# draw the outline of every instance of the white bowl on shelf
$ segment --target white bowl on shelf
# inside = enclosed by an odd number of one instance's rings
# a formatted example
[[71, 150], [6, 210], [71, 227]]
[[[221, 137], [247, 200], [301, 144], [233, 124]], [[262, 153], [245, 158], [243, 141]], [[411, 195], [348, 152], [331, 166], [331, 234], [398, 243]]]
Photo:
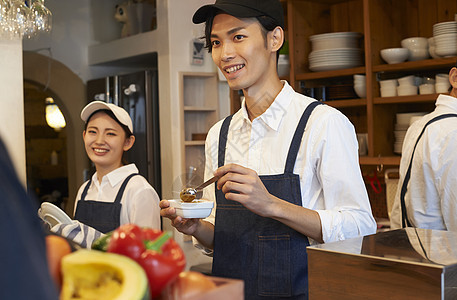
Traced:
[[[429, 52], [428, 48], [423, 48], [425, 49], [409, 49], [409, 55], [408, 60], [410, 61], [414, 61], [423, 60], [429, 58]], [[436, 50], [435, 51], [436, 53]]]
[[436, 84], [435, 82], [435, 92], [438, 93], [449, 93], [450, 83], [441, 82], [437, 82]]
[[354, 84], [354, 90], [358, 97], [362, 98], [366, 98], [366, 85], [364, 84], [356, 84], [358, 83]]
[[[417, 116], [422, 116], [426, 114], [425, 112], [412, 112], [408, 113], [397, 113], [396, 116], [396, 125], [402, 124], [405, 126], [404, 131], [405, 129], [406, 131], [410, 124], [411, 118]], [[395, 130], [401, 130], [399, 129], [395, 128], [397, 129]]]
[[390, 64], [400, 63], [405, 61], [408, 59], [409, 55], [409, 50], [405, 48], [388, 48], [380, 51], [381, 56], [383, 60]]
[[380, 87], [383, 88], [393, 88], [395, 89], [398, 84], [398, 80], [396, 79], [386, 79], [388, 80], [383, 80], [379, 81]]
[[413, 85], [412, 86], [406, 85], [402, 86], [398, 86], [397, 89], [397, 95], [400, 96], [417, 95], [418, 90], [417, 86]]
[[405, 76], [398, 79], [399, 86], [411, 86], [415, 85], [415, 76], [413, 75], [407, 75], [409, 76]]
[[445, 73], [439, 73], [435, 75], [435, 83], [444, 83], [449, 84], [449, 75]]
[[397, 96], [397, 91], [395, 86], [391, 87], [381, 87], [380, 89], [380, 93], [381, 97], [393, 97]]
[[403, 48], [414, 49], [424, 49], [428, 48], [428, 39], [424, 37], [412, 37], [404, 39], [401, 41], [401, 45]]
[[435, 92], [435, 84], [429, 83], [424, 83], [426, 84], [421, 84], [419, 87], [419, 94], [423, 95], [424, 94], [434, 94]]

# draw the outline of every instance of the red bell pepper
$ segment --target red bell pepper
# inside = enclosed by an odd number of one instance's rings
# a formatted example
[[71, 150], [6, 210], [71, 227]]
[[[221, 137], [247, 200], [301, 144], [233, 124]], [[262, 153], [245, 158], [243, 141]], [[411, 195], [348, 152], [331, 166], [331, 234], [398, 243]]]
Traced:
[[179, 274], [184, 268], [186, 264], [185, 255], [180, 247], [171, 237], [171, 233], [149, 228], [141, 228], [133, 224], [127, 224], [121, 226], [114, 231], [110, 240], [107, 251], [125, 255], [137, 261], [144, 269], [148, 278], [151, 297], [154, 298], [158, 296], [167, 285], [176, 280]]

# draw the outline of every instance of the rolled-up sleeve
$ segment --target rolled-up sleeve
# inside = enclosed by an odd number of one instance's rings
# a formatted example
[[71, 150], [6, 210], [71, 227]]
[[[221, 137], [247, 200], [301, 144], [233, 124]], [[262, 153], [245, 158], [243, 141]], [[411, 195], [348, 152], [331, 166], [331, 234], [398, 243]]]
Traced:
[[322, 233], [324, 242], [338, 241], [362, 235], [372, 234], [376, 232], [376, 223], [373, 217], [369, 200], [359, 165], [358, 154], [358, 147], [354, 127], [344, 115], [336, 114], [329, 114], [327, 119], [320, 122], [321, 126], [314, 132], [315, 136], [310, 138], [314, 141], [313, 151], [318, 154], [315, 160], [316, 174], [322, 187], [320, 198], [321, 203], [316, 210], [319, 214], [322, 225]]

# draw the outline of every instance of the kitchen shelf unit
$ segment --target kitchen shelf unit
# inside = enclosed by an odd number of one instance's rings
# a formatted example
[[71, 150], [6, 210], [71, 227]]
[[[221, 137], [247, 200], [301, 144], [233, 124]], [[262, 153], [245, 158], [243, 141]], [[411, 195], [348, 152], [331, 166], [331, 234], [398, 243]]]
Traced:
[[[210, 128], [218, 121], [219, 112], [218, 101], [218, 78], [217, 73], [197, 72], [181, 72], [179, 75], [180, 97], [182, 156], [182, 167], [183, 173], [186, 177], [183, 181], [184, 184], [189, 184], [188, 180], [193, 176], [192, 181], [201, 182], [204, 176], [205, 158], [204, 148], [205, 146], [205, 140], [201, 138], [197, 140], [193, 139], [193, 134], [198, 134], [201, 136], [207, 133]], [[188, 172], [191, 167], [196, 168], [195, 172]]]
[[[379, 80], [386, 78], [397, 78], [411, 74], [429, 76], [438, 73], [448, 72], [451, 67], [455, 65], [457, 57], [430, 59], [386, 65], [380, 56], [380, 50], [393, 47], [399, 47], [402, 39], [415, 36], [428, 37], [433, 36], [433, 25], [440, 22], [453, 21], [457, 8], [457, 1], [453, 0], [424, 1], [419, 0], [282, 0], [286, 18], [286, 39], [289, 43], [289, 58], [291, 65], [289, 77], [291, 85], [299, 92], [304, 84], [308, 87], [336, 84], [335, 82], [352, 83], [354, 73], [366, 75], [367, 96], [363, 99], [334, 100], [325, 102], [341, 111], [353, 122], [357, 133], [368, 133], [368, 155], [360, 157], [360, 165], [398, 166], [400, 162], [400, 155], [393, 153], [395, 113], [433, 110], [437, 94], [393, 97], [382, 98], [379, 92]], [[309, 39], [311, 35], [334, 32], [345, 32], [348, 31], [361, 32], [363, 36], [360, 47], [364, 50], [364, 66], [333, 71], [313, 72], [309, 70], [308, 57], [312, 50]]]

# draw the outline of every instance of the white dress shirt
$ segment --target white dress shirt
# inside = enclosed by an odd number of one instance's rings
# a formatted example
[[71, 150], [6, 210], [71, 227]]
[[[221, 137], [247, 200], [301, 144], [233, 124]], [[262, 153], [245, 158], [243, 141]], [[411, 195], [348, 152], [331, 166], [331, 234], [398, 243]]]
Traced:
[[[357, 236], [375, 233], [376, 227], [358, 161], [358, 147], [354, 127], [344, 115], [337, 110], [327, 105], [317, 106], [308, 121], [294, 168], [294, 173], [299, 174], [303, 207], [315, 210], [319, 213], [322, 225], [323, 242], [337, 241]], [[284, 81], [284, 87], [271, 105], [263, 114], [250, 122], [243, 100], [241, 109], [233, 116], [229, 129], [225, 160], [225, 164], [235, 163], [254, 170], [260, 175], [284, 174], [286, 159], [294, 133], [303, 112], [309, 103], [316, 100], [297, 93]], [[205, 146], [206, 158], [205, 179], [209, 178], [217, 167], [219, 134], [222, 121], [218, 121], [209, 131]], [[204, 198], [215, 201], [215, 189], [214, 184], [204, 190]], [[207, 221], [214, 223], [215, 208]]]
[[[132, 176], [125, 189], [121, 201], [122, 205], [120, 219], [120, 225], [131, 223], [137, 224], [139, 226], [160, 229], [160, 219], [159, 196], [153, 188], [142, 175]], [[93, 174], [91, 185], [88, 190], [85, 200], [91, 200], [103, 202], [114, 202], [117, 194], [124, 180], [131, 174], [138, 173], [138, 170], [135, 164], [129, 164], [121, 167], [111, 172], [103, 177], [100, 184], [97, 178], [97, 173]], [[79, 189], [76, 199], [80, 201], [82, 193], [87, 183], [86, 181]], [[76, 201], [74, 212], [76, 211], [77, 203]]]
[[[427, 229], [448, 230], [457, 231], [457, 117], [451, 117], [434, 122], [428, 126], [418, 143], [415, 151], [408, 188], [405, 198], [406, 210], [410, 221], [413, 226]], [[400, 196], [401, 188], [411, 157], [414, 145], [425, 124], [434, 117], [444, 114], [457, 113], [457, 98], [445, 95], [439, 95], [434, 111], [413, 123], [408, 129], [403, 145], [400, 167], [400, 179], [391, 215], [391, 228], [401, 228], [401, 215]]]

